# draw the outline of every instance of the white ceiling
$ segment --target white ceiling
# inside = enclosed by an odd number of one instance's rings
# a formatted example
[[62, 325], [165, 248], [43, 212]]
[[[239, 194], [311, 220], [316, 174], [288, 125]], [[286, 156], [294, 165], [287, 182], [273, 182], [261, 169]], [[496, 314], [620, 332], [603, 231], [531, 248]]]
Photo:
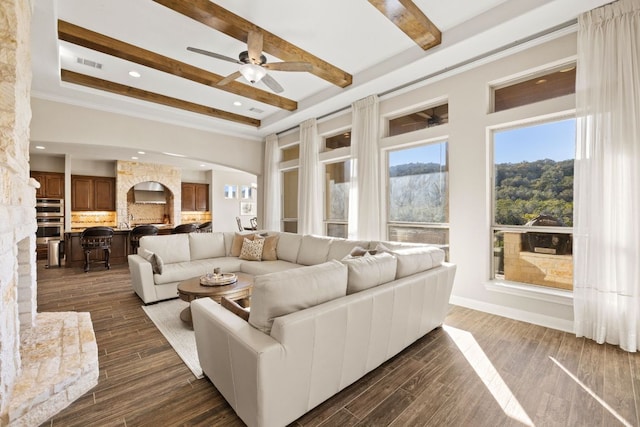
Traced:
[[[413, 0], [442, 32], [442, 44], [427, 51], [421, 49], [366, 0], [334, 0], [312, 1], [288, 0], [253, 1], [245, 0], [215, 0], [217, 4], [353, 75], [353, 84], [342, 89], [309, 73], [270, 72], [285, 89], [280, 95], [298, 102], [298, 109], [290, 112], [75, 45], [57, 40], [57, 19], [62, 20], [221, 75], [227, 75], [237, 70], [237, 65], [187, 51], [186, 46], [194, 46], [234, 58], [247, 47], [238, 41], [150, 0], [34, 0], [35, 7], [32, 26], [33, 96], [97, 108], [255, 139], [289, 128], [311, 117], [318, 117], [349, 105], [354, 101], [374, 93], [381, 93], [544, 31], [576, 18], [578, 14], [609, 2], [600, 0]], [[60, 67], [99, 78], [259, 119], [263, 124], [257, 128], [66, 83], [60, 81]], [[76, 63], [78, 56], [103, 64], [100, 70]], [[127, 75], [133, 69], [143, 76], [137, 79]], [[267, 55], [268, 62], [278, 62], [278, 58]], [[242, 106], [233, 106], [234, 101], [242, 101]], [[252, 107], [263, 112], [251, 112]], [[256, 84], [268, 90], [261, 82]]]

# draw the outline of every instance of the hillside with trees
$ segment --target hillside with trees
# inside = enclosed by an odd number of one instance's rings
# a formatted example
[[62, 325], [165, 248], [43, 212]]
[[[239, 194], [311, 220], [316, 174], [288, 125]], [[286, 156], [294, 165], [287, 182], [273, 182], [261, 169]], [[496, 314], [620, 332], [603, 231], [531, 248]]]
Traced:
[[546, 159], [532, 162], [506, 163], [496, 165], [495, 177], [496, 191], [496, 223], [504, 225], [523, 225], [540, 214], [550, 215], [560, 220], [565, 226], [573, 226], [573, 192], [574, 160], [557, 161]]

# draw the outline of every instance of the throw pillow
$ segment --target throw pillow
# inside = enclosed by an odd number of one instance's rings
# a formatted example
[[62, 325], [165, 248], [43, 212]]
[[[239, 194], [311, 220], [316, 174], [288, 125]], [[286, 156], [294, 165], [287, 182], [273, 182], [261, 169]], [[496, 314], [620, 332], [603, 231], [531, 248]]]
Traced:
[[139, 248], [138, 253], [141, 256], [146, 260], [152, 264], [152, 270], [154, 274], [162, 274], [163, 268], [163, 263], [162, 259], [158, 255], [153, 252], [143, 248]]
[[276, 250], [278, 242], [278, 235], [267, 235], [264, 239], [264, 243], [262, 255], [262, 261], [274, 261], [278, 259]]
[[255, 238], [252, 240], [245, 238], [242, 247], [239, 258], [252, 261], [261, 261], [262, 257], [264, 243], [265, 239], [263, 238]]
[[230, 311], [239, 317], [248, 322], [250, 312], [249, 310], [241, 306], [237, 303], [223, 296], [221, 299], [221, 306]]
[[235, 235], [232, 243], [231, 252], [231, 256], [235, 257], [239, 257], [241, 252], [244, 240], [246, 238], [250, 240], [254, 240], [255, 234], [247, 234], [235, 233]]
[[359, 257], [363, 256], [367, 253], [367, 249], [364, 248], [360, 246], [355, 246], [351, 251], [349, 255], [352, 257]]

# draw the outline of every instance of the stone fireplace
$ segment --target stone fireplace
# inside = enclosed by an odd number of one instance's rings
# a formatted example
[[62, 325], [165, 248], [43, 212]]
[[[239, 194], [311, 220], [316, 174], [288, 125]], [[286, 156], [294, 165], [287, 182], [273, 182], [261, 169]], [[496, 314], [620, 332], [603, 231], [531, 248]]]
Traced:
[[0, 69], [3, 77], [0, 83], [0, 223], [0, 425], [39, 425], [58, 412], [97, 384], [98, 372], [97, 347], [89, 313], [37, 313], [35, 188], [40, 184], [29, 177], [29, 126], [31, 117], [30, 98], [31, 76], [29, 49], [29, 37], [32, 8], [30, 2], [21, 0], [3, 0], [0, 12]]

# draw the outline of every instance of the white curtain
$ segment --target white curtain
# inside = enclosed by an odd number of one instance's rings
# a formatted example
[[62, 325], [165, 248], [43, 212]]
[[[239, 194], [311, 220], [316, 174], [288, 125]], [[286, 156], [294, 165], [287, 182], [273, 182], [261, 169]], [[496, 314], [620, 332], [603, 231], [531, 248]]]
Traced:
[[379, 143], [379, 117], [378, 98], [375, 94], [352, 104], [352, 117], [351, 152], [352, 158], [349, 203], [349, 215], [348, 232], [349, 238], [365, 240], [381, 240], [381, 213]]
[[264, 219], [263, 228], [267, 230], [279, 231], [281, 227], [281, 208], [282, 204], [281, 195], [281, 185], [280, 172], [278, 168], [281, 152], [278, 145], [278, 138], [275, 133], [266, 137], [265, 147], [263, 183]]
[[323, 192], [319, 159], [319, 139], [317, 131], [316, 119], [310, 119], [300, 124], [300, 145], [299, 168], [298, 191], [298, 234], [310, 234], [323, 235]]
[[576, 335], [590, 338], [600, 343], [611, 343], [633, 353], [639, 345], [640, 309], [640, 0], [620, 0], [584, 14], [579, 19], [576, 95], [578, 130], [575, 170], [574, 197], [574, 311]]

